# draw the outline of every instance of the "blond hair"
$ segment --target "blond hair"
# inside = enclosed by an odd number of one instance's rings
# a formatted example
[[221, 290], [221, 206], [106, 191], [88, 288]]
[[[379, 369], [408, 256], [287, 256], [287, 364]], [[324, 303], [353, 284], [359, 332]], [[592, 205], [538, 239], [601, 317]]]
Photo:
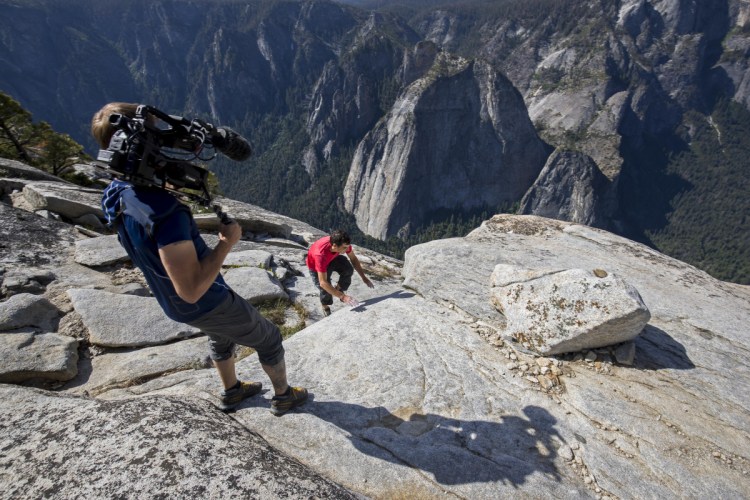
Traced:
[[130, 118], [134, 118], [138, 104], [119, 102], [112, 102], [107, 104], [94, 114], [91, 124], [91, 133], [102, 149], [107, 148], [114, 133], [115, 129], [109, 121], [110, 114], [120, 114]]

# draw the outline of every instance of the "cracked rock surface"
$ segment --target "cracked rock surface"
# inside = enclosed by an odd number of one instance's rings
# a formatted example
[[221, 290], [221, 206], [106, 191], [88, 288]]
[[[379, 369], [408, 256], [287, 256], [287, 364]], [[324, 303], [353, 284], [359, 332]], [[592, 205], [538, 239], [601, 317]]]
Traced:
[[[53, 221], [0, 202], [0, 294], [12, 319], [1, 332], [6, 358], [19, 362], [6, 382], [33, 386], [32, 378], [47, 378], [40, 386], [61, 392], [0, 384], [0, 497], [113, 497], [126, 491], [135, 496], [156, 497], [349, 498], [355, 495], [377, 498], [750, 498], [749, 346], [750, 287], [721, 282], [690, 266], [605, 231], [534, 216], [495, 216], [466, 237], [436, 241], [410, 248], [403, 264], [357, 246], [357, 254], [377, 287], [368, 290], [356, 276], [351, 291], [362, 303], [353, 309], [335, 302], [332, 316], [322, 317], [317, 293], [304, 266], [304, 243], [320, 233], [285, 217], [264, 222], [265, 212], [224, 200], [248, 225], [226, 274], [247, 270], [277, 281], [289, 298], [292, 323], [308, 326], [284, 341], [290, 382], [310, 389], [310, 402], [279, 419], [271, 415], [268, 388], [227, 416], [216, 409], [220, 380], [205, 358], [205, 339], [164, 322], [137, 269], [108, 257], [113, 238], [74, 231], [64, 215]], [[576, 351], [558, 354], [540, 351], [528, 332], [552, 338], [574, 323]], [[237, 366], [240, 379], [268, 382], [255, 354], [244, 353]], [[76, 241], [88, 241], [86, 266], [76, 262]], [[497, 297], [508, 285], [519, 292], [512, 303]], [[51, 317], [40, 314], [25, 302], [43, 304]], [[613, 298], [638, 298], [621, 309]], [[61, 352], [43, 363], [36, 345], [45, 353]], [[598, 317], [585, 322], [586, 307]]]
[[[339, 312], [303, 330], [285, 343], [291, 384], [307, 386], [313, 396], [306, 407], [278, 419], [269, 414], [270, 393], [243, 404], [233, 417], [283, 451], [351, 490], [376, 498], [407, 496], [475, 498], [542, 498], [747, 497], [750, 492], [748, 398], [750, 379], [747, 359], [750, 289], [721, 282], [692, 267], [604, 231], [536, 217], [497, 216], [466, 237], [437, 241], [409, 249], [404, 267], [406, 289], [368, 299], [358, 308]], [[542, 358], [503, 338], [504, 320], [490, 302], [491, 276], [497, 264], [537, 267], [601, 269], [624, 277], [635, 286], [653, 315], [645, 329], [631, 343]], [[117, 399], [153, 393], [204, 396], [216, 382], [212, 373], [173, 374], [135, 387], [107, 392], [100, 397]], [[237, 364], [242, 378], [264, 379], [253, 356]], [[628, 363], [617, 362], [616, 352], [635, 350]]]

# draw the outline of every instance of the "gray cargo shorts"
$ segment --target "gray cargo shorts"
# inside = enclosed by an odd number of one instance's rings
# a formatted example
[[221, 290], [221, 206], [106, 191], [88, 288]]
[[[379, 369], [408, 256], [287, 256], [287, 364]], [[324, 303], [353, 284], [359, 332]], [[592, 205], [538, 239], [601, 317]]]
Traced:
[[282, 337], [278, 327], [264, 317], [249, 303], [230, 289], [228, 298], [211, 311], [200, 318], [187, 324], [200, 330], [208, 336], [211, 359], [218, 361], [226, 360], [233, 356], [236, 344], [251, 347], [257, 351], [260, 362], [265, 365], [275, 365], [284, 360], [284, 349], [282, 345]]

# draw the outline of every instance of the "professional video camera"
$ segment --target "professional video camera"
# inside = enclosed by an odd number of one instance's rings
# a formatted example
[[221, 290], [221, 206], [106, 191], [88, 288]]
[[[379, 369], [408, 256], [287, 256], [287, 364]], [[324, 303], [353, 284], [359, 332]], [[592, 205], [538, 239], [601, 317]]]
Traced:
[[243, 161], [250, 157], [252, 150], [248, 141], [228, 127], [217, 127], [198, 119], [189, 120], [179, 116], [170, 115], [150, 106], [140, 104], [133, 119], [120, 114], [110, 115], [109, 120], [116, 130], [107, 149], [100, 150], [96, 159], [111, 173], [135, 185], [150, 185], [173, 191], [184, 188], [200, 192], [202, 194], [178, 193], [206, 205], [210, 205], [211, 199], [207, 186], [208, 172], [205, 168], [192, 164], [193, 160], [208, 161], [214, 159], [217, 151], [236, 161]]

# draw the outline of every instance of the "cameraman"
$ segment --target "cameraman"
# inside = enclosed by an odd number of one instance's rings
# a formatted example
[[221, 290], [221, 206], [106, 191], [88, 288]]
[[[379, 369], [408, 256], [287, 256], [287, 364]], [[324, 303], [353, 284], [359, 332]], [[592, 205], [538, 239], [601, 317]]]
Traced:
[[[304, 403], [307, 398], [307, 390], [300, 387], [291, 387], [287, 381], [281, 334], [275, 325], [261, 316], [254, 307], [234, 292], [224, 281], [220, 273], [223, 262], [241, 236], [241, 227], [235, 222], [220, 225], [218, 245], [211, 250], [201, 237], [189, 208], [164, 189], [154, 186], [136, 185], [115, 178], [103, 192], [102, 205], [107, 221], [117, 228], [119, 241], [135, 264], [141, 269], [152, 292], [167, 316], [174, 320], [199, 328], [208, 338], [211, 357], [224, 387], [219, 406], [224, 411], [234, 410], [244, 399], [259, 393], [262, 386], [260, 382], [241, 382], [236, 377], [234, 353], [236, 343], [256, 349], [262, 368], [271, 380], [275, 393], [271, 405], [272, 413], [279, 416]], [[137, 104], [113, 102], [106, 105], [93, 116], [91, 132], [103, 150], [107, 148], [116, 130], [108, 118], [113, 114], [120, 114], [129, 118], [136, 117]]]

